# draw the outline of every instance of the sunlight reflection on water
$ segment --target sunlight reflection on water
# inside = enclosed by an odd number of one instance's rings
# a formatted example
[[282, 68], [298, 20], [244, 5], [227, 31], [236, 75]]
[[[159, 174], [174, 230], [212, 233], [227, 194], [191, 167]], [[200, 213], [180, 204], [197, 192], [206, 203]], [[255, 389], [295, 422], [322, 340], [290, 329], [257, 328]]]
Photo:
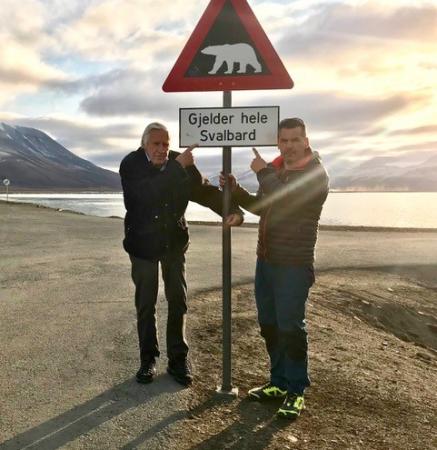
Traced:
[[[431, 205], [437, 204], [437, 193], [337, 193], [330, 193], [322, 211], [321, 224], [328, 225], [365, 226], [429, 228], [437, 228], [437, 208]], [[125, 211], [121, 193], [103, 193], [35, 194], [12, 194], [8, 195], [11, 201], [30, 202], [54, 208], [72, 210], [86, 214], [104, 217], [113, 216], [124, 217]], [[220, 221], [219, 217], [208, 209], [194, 203], [190, 203], [186, 215], [187, 219], [193, 221]], [[258, 222], [258, 217], [247, 212], [245, 222], [254, 223]], [[5, 195], [1, 194], [0, 199], [5, 199]]]

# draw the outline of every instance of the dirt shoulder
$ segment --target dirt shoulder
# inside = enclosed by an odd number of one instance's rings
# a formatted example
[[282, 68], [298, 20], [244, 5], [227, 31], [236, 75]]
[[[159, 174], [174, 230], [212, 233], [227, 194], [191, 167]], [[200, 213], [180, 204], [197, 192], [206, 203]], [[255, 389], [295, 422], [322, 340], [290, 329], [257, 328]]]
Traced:
[[312, 385], [306, 394], [307, 410], [295, 423], [285, 423], [274, 417], [279, 404], [261, 405], [246, 398], [247, 390], [266, 381], [268, 362], [256, 321], [252, 286], [243, 286], [233, 290], [233, 384], [239, 388], [239, 398], [227, 401], [213, 392], [221, 379], [221, 319], [218, 308], [210, 307], [221, 299], [221, 293], [212, 292], [192, 299], [190, 317], [192, 356], [196, 366], [197, 380], [192, 396], [189, 418], [179, 422], [171, 439], [178, 449], [335, 449], [435, 449], [437, 442], [434, 432], [437, 422], [436, 398], [437, 386], [437, 292], [395, 275], [386, 275], [371, 271], [343, 271], [322, 274], [312, 291], [308, 307], [308, 326], [310, 341], [310, 362]]

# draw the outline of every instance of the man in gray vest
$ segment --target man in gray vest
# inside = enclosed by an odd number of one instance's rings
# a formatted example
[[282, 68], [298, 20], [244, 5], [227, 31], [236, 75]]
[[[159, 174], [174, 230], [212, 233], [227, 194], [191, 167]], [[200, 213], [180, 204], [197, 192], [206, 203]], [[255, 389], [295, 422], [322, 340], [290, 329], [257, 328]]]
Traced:
[[[310, 288], [314, 281], [314, 252], [318, 231], [318, 224], [323, 206], [328, 194], [328, 177], [319, 157], [310, 147], [304, 122], [296, 117], [280, 121], [278, 132], [278, 147], [281, 155], [269, 164], [253, 149], [255, 156], [250, 167], [256, 175], [259, 185], [258, 194], [252, 195], [238, 184], [233, 176], [229, 176], [234, 200], [245, 209], [260, 216], [255, 281], [255, 294], [260, 328], [270, 359], [270, 379], [266, 385], [249, 390], [249, 398], [259, 401], [281, 398], [284, 402], [277, 412], [277, 416], [289, 419], [296, 419], [304, 408], [304, 389], [310, 385], [308, 370], [307, 337], [305, 322], [305, 308]], [[223, 187], [225, 179], [222, 175], [220, 181]]]

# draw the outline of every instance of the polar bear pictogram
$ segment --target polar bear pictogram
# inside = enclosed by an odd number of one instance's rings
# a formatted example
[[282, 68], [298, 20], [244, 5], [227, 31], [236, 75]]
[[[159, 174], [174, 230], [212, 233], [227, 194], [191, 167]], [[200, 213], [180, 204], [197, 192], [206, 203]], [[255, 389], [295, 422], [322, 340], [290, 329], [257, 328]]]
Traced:
[[247, 73], [247, 66], [252, 66], [256, 73], [262, 72], [262, 68], [257, 58], [254, 49], [249, 44], [243, 43], [237, 43], [235, 44], [231, 44], [215, 45], [209, 46], [200, 51], [202, 53], [208, 55], [216, 56], [213, 68], [207, 73], [212, 74], [216, 74], [220, 68], [225, 63], [227, 66], [227, 70], [223, 73], [228, 74], [233, 73], [235, 63], [239, 63], [239, 69], [236, 73]]

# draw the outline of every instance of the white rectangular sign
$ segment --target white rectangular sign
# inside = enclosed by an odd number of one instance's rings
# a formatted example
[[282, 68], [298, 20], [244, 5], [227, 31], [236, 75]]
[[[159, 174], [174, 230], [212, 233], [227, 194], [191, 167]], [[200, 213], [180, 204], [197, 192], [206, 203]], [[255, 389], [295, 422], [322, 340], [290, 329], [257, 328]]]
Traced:
[[214, 147], [231, 146], [236, 147], [259, 146], [266, 146], [277, 145], [277, 133], [279, 118], [279, 106], [255, 107], [219, 108], [179, 108], [179, 127], [180, 147], [186, 147], [197, 143], [201, 147]]

